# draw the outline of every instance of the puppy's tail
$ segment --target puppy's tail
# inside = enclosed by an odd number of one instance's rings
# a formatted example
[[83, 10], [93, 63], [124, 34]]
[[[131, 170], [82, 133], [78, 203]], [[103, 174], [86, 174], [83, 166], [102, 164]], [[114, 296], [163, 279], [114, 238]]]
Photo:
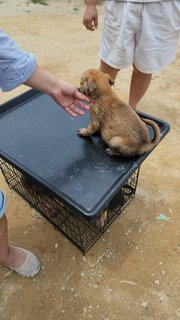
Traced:
[[142, 146], [141, 151], [140, 149], [141, 154], [142, 154], [146, 152], [150, 151], [159, 143], [160, 139], [160, 130], [157, 124], [153, 121], [149, 119], [142, 118], [143, 121], [148, 124], [153, 128], [154, 132], [154, 136], [153, 140], [147, 143], [146, 145]]

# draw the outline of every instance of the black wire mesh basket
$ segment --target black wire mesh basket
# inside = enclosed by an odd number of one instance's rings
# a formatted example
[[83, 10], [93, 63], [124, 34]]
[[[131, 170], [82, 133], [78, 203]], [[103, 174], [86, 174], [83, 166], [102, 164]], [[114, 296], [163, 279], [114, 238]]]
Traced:
[[98, 217], [89, 220], [88, 218], [77, 214], [66, 206], [46, 188], [38, 185], [33, 181], [10, 164], [2, 159], [0, 161], [0, 166], [4, 177], [9, 187], [14, 190], [34, 208], [57, 229], [61, 232], [75, 245], [85, 254], [110, 225], [120, 214], [127, 204], [134, 198], [138, 181], [139, 169], [135, 171], [116, 195], [109, 203], [105, 209], [100, 212]]

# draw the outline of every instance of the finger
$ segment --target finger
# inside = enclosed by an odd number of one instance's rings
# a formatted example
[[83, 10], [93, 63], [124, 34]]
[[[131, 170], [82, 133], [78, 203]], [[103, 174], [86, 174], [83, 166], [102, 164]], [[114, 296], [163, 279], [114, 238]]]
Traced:
[[73, 104], [73, 105], [70, 106], [70, 108], [75, 114], [83, 116], [84, 114], [84, 112], [77, 107], [77, 106]]
[[78, 100], [75, 100], [74, 104], [79, 107], [85, 110], [89, 111], [90, 107], [86, 104], [85, 104], [82, 102]]
[[86, 28], [87, 30], [88, 28], [88, 21], [86, 20], [84, 20], [83, 23]]
[[94, 20], [94, 23], [95, 29], [98, 29], [98, 18], [97, 16]]
[[73, 110], [72, 111], [70, 107], [68, 107], [64, 108], [64, 109], [67, 113], [73, 117], [77, 117], [77, 115]]
[[77, 99], [87, 101], [85, 102], [90, 102], [89, 98], [83, 94], [81, 93], [77, 90], [76, 90], [74, 94], [75, 98]]
[[94, 31], [94, 26], [91, 21], [90, 23], [89, 21], [88, 26], [88, 30], [93, 31]]

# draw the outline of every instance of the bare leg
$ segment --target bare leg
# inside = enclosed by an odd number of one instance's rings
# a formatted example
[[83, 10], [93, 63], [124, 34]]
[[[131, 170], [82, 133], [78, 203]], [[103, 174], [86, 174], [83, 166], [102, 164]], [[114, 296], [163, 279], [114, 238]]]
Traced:
[[7, 219], [5, 215], [0, 220], [0, 265], [4, 265], [7, 266], [14, 268], [20, 267], [24, 262], [26, 258], [26, 256], [24, 252], [15, 247], [10, 247], [8, 244], [8, 236], [7, 223]]
[[[134, 108], [136, 108], [139, 102], [144, 95], [148, 88], [150, 84], [152, 76], [152, 74], [147, 74], [140, 72], [134, 65], [133, 67], [133, 71], [131, 79], [130, 91], [129, 98], [129, 105]], [[104, 62], [101, 59], [100, 63], [100, 67], [99, 69], [103, 72], [108, 74], [115, 80], [120, 69], [116, 69], [108, 65]]]
[[106, 73], [110, 75], [113, 80], [115, 80], [118, 73], [120, 69], [116, 69], [108, 65], [104, 62], [101, 60], [100, 61], [100, 68], [99, 66], [100, 71], [103, 71], [101, 72]]
[[137, 106], [139, 102], [144, 95], [148, 88], [150, 84], [152, 76], [152, 74], [147, 74], [140, 72], [134, 65], [133, 67], [133, 71], [131, 79], [130, 91], [129, 98], [129, 105], [133, 108], [135, 109]]

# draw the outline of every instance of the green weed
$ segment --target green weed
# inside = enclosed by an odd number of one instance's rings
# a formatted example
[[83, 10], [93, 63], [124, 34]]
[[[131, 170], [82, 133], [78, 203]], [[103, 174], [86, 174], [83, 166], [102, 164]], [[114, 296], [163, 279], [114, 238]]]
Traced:
[[32, 3], [37, 4], [48, 5], [47, 1], [45, 0], [31, 0], [31, 2], [34, 2]]

